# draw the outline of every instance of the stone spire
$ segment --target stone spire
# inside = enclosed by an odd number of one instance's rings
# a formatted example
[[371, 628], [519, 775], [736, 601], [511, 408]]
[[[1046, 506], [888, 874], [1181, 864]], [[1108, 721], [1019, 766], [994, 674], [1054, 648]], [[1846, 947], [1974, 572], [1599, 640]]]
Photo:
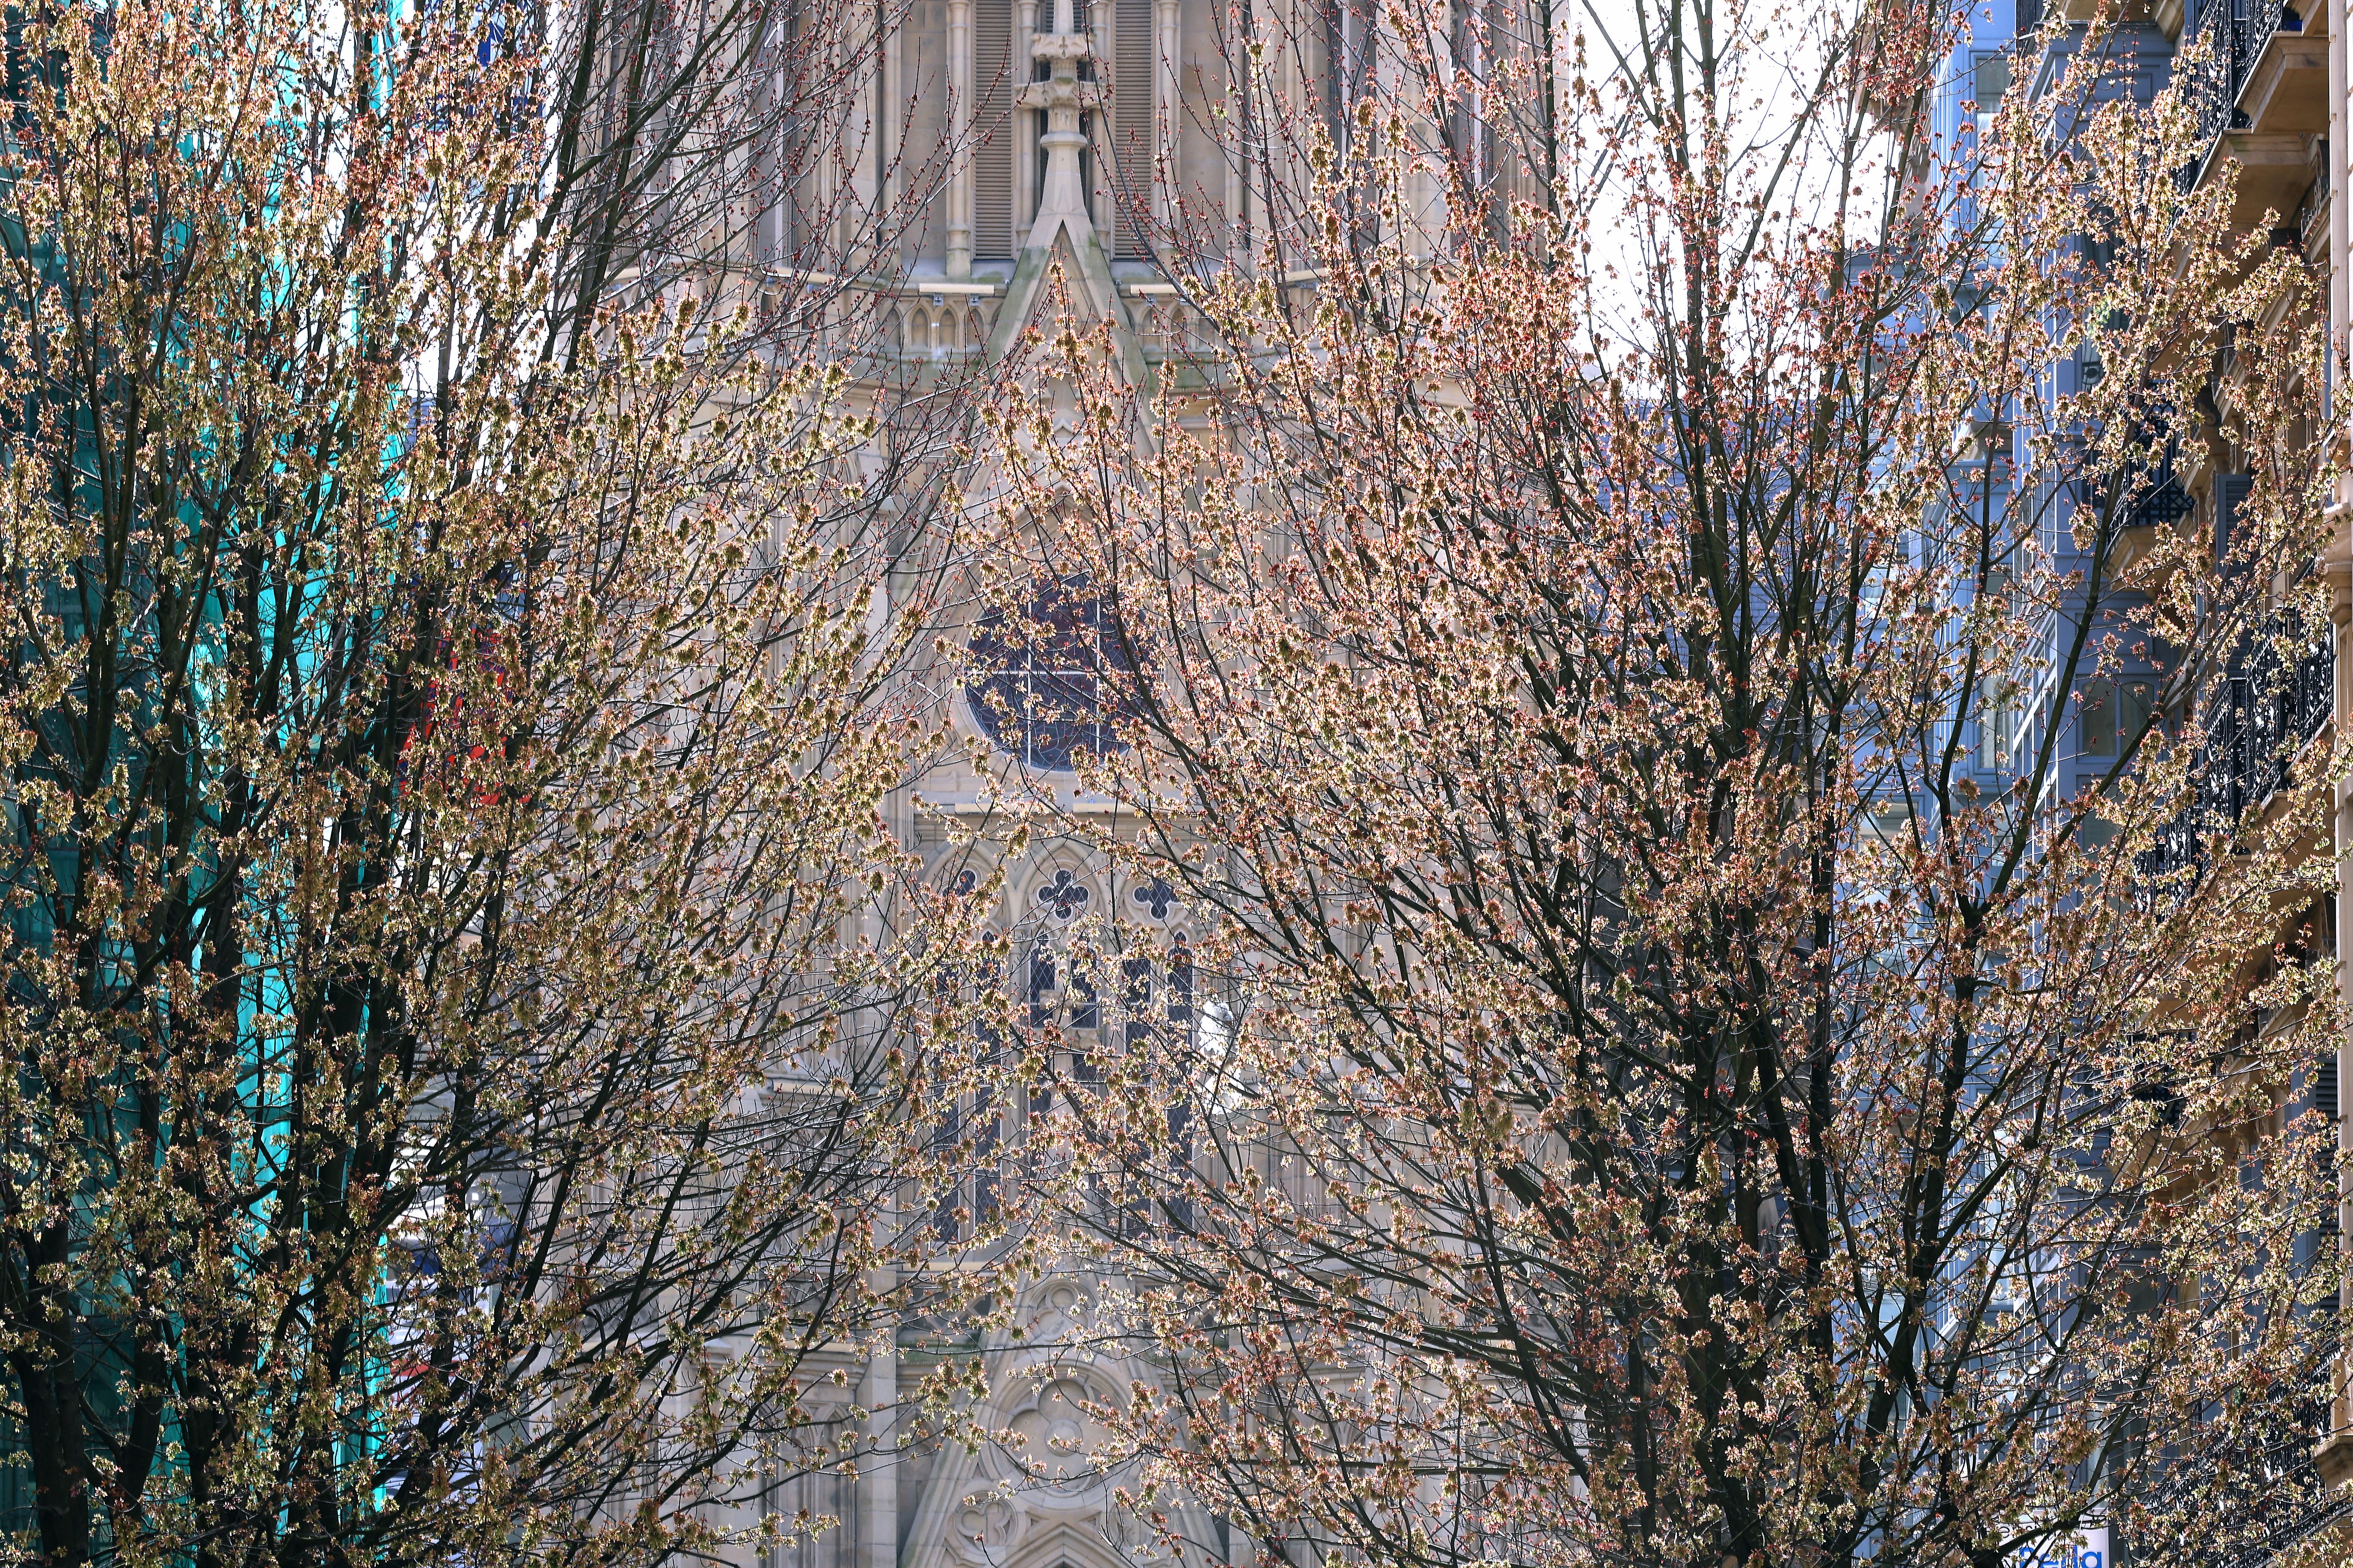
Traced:
[[[1085, 116], [1105, 112], [1110, 95], [1101, 79], [1082, 79], [1082, 62], [1094, 61], [1094, 38], [1076, 24], [1076, 0], [1052, 0], [1052, 29], [1033, 37], [1032, 59], [1048, 62], [1049, 75], [1020, 87], [1017, 100], [1022, 108], [1042, 111], [1045, 124], [1039, 138], [1047, 158], [1035, 219], [1021, 250], [987, 348], [992, 358], [1005, 355], [1041, 309], [1065, 309], [1110, 321], [1118, 358], [1132, 385], [1145, 385], [1146, 362], [1110, 269], [1103, 235], [1095, 230], [1080, 155], [1088, 144]], [[1059, 303], [1050, 308], [1050, 280], [1060, 276]]]
[[1028, 246], [1038, 250], [1050, 247], [1059, 230], [1068, 227], [1074, 247], [1082, 247], [1092, 232], [1088, 195], [1082, 179], [1080, 155], [1087, 142], [1082, 116], [1102, 109], [1105, 98], [1100, 82], [1081, 79], [1080, 64], [1093, 58], [1092, 38], [1074, 26], [1075, 0], [1053, 0], [1053, 30], [1034, 37], [1032, 57], [1050, 65], [1048, 79], [1028, 83], [1019, 89], [1018, 100], [1022, 107], [1044, 110], [1046, 124], [1039, 142], [1048, 153], [1039, 209]]

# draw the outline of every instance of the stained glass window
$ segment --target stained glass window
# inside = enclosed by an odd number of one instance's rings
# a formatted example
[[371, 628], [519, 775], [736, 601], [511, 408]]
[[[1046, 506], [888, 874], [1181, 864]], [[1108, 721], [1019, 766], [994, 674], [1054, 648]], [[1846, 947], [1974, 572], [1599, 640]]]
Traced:
[[1134, 669], [1126, 641], [1102, 599], [1091, 592], [1083, 575], [1046, 582], [1017, 614], [995, 609], [981, 617], [971, 643], [974, 674], [966, 694], [975, 721], [991, 740], [1037, 771], [1070, 771], [1082, 754], [1101, 756], [1124, 749], [1113, 725], [1124, 710]]

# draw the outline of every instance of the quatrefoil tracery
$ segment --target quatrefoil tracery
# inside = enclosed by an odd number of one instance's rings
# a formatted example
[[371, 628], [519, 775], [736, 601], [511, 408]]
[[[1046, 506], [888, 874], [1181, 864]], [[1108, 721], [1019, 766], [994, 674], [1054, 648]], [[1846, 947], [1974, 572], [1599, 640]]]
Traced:
[[1058, 869], [1050, 880], [1038, 889], [1033, 900], [1040, 909], [1050, 912], [1058, 922], [1069, 923], [1089, 901], [1089, 891], [1070, 869]]

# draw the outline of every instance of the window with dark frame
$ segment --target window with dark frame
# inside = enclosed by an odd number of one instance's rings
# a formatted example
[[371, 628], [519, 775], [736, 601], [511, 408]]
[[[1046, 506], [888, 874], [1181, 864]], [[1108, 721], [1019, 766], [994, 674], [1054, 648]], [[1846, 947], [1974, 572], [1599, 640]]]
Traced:
[[1071, 772], [1082, 757], [1103, 757], [1126, 749], [1116, 731], [1116, 722], [1134, 710], [1128, 695], [1135, 671], [1126, 638], [1102, 598], [1091, 592], [1083, 575], [1041, 583], [1033, 597], [1018, 614], [997, 608], [981, 617], [970, 644], [974, 668], [966, 690], [969, 710], [985, 735], [1031, 770]]

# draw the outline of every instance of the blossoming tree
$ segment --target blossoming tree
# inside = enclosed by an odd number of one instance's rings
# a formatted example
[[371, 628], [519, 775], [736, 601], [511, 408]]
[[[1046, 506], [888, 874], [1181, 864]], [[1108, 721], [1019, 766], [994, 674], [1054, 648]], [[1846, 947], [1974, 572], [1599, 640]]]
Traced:
[[[1135, 394], [1079, 319], [1029, 346], [1078, 396], [1008, 407], [998, 447], [1034, 572], [1100, 593], [1125, 639], [1105, 668], [1122, 743], [1078, 761], [1084, 784], [1119, 806], [1058, 817], [1204, 923], [1186, 1026], [1027, 1030], [1013, 1073], [1052, 1083], [1060, 1154], [1024, 1166], [1026, 1201], [1075, 1255], [1128, 1282], [1101, 1330], [1154, 1348], [1166, 1382], [1105, 1411], [1142, 1503], [1181, 1486], [1229, 1521], [1225, 1552], [1415, 1563], [1982, 1563], [2065, 1545], [2104, 1521], [2140, 1557], [2206, 1562], [2317, 1502], [2305, 1453], [2329, 1348], [2334, 1142], [2314, 1091], [2337, 1038], [2317, 781], [2331, 759], [2221, 715], [2274, 712], [2316, 619], [2317, 331], [2300, 257], [2229, 238], [2228, 184], [2184, 194], [2191, 117], [2097, 18], [2054, 83], [2019, 82], [1940, 142], [1926, 112], [1960, 24], [1936, 7], [1762, 8], [1671, 0], [1613, 31], [1550, 5], [1370, 6], [1321, 28], [1282, 8], [1238, 11], [1230, 32], [1253, 246], [1234, 268], [1192, 248], [1182, 204], [1160, 242], [1189, 341]], [[2174, 485], [2199, 451], [2232, 479], [2193, 510]]]
[[[840, 368], [876, 326], [839, 280], [903, 226], [871, 169], [872, 7], [770, 4], [431, 6], [132, 4], [11, 13], [8, 140], [0, 153], [0, 574], [5, 1001], [0, 1001], [0, 1396], [13, 1496], [6, 1555], [57, 1565], [638, 1560], [827, 1524], [764, 1490], [849, 1455], [804, 1400], [813, 1351], [875, 1326], [872, 1142], [893, 1105], [868, 1035], [878, 998], [849, 937], [896, 861], [875, 806], [904, 776], [919, 727], [891, 682], [913, 628], [872, 625], [870, 598], [887, 572], [921, 582], [919, 546], [885, 534], [879, 498], [924, 494], [929, 435], [902, 416], [886, 449]], [[908, 164], [897, 188], [912, 212], [930, 176]]]

